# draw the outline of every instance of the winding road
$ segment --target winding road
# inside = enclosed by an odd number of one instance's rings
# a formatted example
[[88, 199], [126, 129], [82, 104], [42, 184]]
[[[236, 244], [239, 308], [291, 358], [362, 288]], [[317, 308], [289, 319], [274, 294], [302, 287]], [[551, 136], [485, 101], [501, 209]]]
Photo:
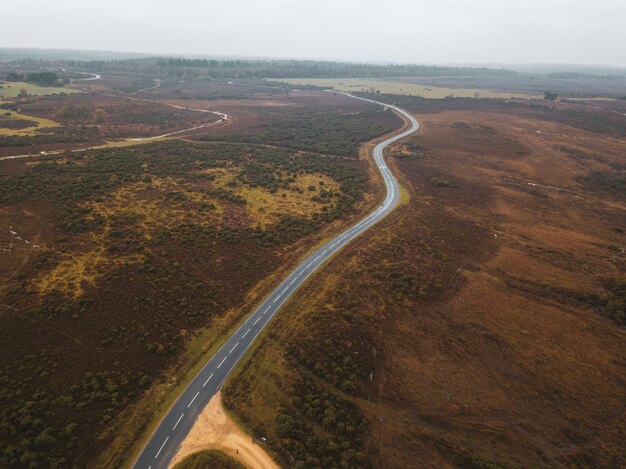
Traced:
[[241, 325], [209, 360], [174, 403], [156, 428], [133, 466], [136, 469], [155, 469], [167, 468], [181, 444], [191, 429], [200, 413], [221, 387], [238, 362], [244, 355], [261, 332], [283, 305], [309, 277], [336, 253], [352, 240], [390, 213], [399, 202], [400, 192], [398, 184], [385, 162], [383, 152], [387, 146], [419, 130], [419, 122], [407, 112], [397, 107], [376, 101], [351, 95], [347, 93], [339, 93], [355, 99], [359, 99], [380, 105], [392, 110], [406, 119], [410, 125], [406, 130], [377, 144], [373, 151], [375, 162], [385, 182], [387, 193], [382, 205], [359, 222], [326, 243], [302, 261]]

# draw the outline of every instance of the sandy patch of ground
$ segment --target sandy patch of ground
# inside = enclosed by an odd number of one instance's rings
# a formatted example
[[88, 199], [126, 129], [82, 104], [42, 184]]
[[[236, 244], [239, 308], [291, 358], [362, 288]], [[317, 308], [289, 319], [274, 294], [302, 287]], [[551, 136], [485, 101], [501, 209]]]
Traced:
[[203, 410], [169, 467], [171, 468], [188, 456], [197, 452], [210, 449], [218, 449], [251, 469], [278, 469], [279, 467], [264, 450], [261, 446], [257, 444], [236, 425], [226, 414], [222, 405], [221, 392], [218, 392]]

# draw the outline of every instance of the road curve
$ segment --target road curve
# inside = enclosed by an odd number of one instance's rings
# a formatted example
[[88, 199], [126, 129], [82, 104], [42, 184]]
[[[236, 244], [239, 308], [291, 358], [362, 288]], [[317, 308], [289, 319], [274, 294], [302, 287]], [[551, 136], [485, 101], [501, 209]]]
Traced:
[[[228, 115], [222, 112], [205, 109], [191, 108], [161, 101], [125, 96], [121, 96], [128, 100], [152, 102], [178, 109], [196, 112], [217, 115], [219, 119], [215, 121], [156, 136], [148, 137], [130, 138], [122, 139], [117, 146], [115, 141], [101, 145], [92, 146], [70, 150], [69, 153], [79, 153], [94, 150], [129, 146], [125, 142], [147, 143], [151, 141], [165, 138], [203, 128], [214, 126], [229, 121]], [[53, 156], [68, 153], [68, 150], [53, 150], [30, 154], [25, 154], [4, 156], [0, 157], [0, 161], [7, 160], [46, 156]], [[80, 80], [86, 80], [99, 79], [99, 74], [97, 78], [86, 78]], [[116, 95], [104, 95], [107, 96], [120, 97]]]
[[85, 72], [75, 72], [84, 75], [89, 75], [88, 77], [75, 79], [72, 81], [92, 81], [99, 80], [101, 79], [101, 75], [93, 73]]
[[383, 155], [385, 147], [419, 130], [419, 123], [414, 117], [400, 108], [346, 93], [340, 93], [352, 98], [359, 99], [381, 105], [394, 111], [408, 120], [410, 127], [406, 130], [377, 144], [374, 149], [374, 158], [385, 182], [387, 193], [382, 205], [359, 222], [329, 241], [302, 261], [242, 324], [210, 359], [182, 393], [163, 418], [133, 465], [133, 469], [166, 469], [201, 412], [218, 390], [257, 337], [282, 306], [293, 294], [319, 267], [344, 246], [383, 218], [393, 210], [399, 202], [400, 194], [398, 183], [386, 164]]

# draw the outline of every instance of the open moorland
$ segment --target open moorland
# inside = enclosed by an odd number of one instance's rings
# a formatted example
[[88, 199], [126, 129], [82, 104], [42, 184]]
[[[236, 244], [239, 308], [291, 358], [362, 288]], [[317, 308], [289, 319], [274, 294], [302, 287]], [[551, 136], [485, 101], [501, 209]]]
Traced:
[[[0, 468], [127, 467], [166, 410], [205, 361], [243, 319], [308, 252], [378, 205], [383, 189], [369, 158], [370, 142], [402, 126], [402, 120], [381, 107], [318, 89], [274, 82], [289, 77], [358, 77], [371, 83], [362, 95], [398, 105], [417, 115], [423, 127], [418, 135], [392, 148], [388, 158], [403, 187], [402, 206], [334, 258], [300, 290], [261, 337], [226, 386], [223, 397], [227, 410], [284, 468], [453, 467], [483, 468], [624, 466], [626, 253], [626, 100], [578, 100], [585, 93], [567, 81], [571, 95], [542, 101], [544, 89], [523, 87], [518, 74], [505, 70], [415, 66], [385, 66], [287, 61], [263, 62], [151, 58], [104, 61], [9, 62], [0, 64], [3, 95], [0, 114]], [[222, 453], [208, 451], [187, 457], [181, 467], [239, 467]], [[430, 88], [430, 99], [396, 89], [406, 76], [419, 76], [412, 85], [422, 89], [436, 82], [455, 91]], [[390, 87], [370, 86], [374, 79]]]
[[[252, 88], [244, 98], [227, 100], [237, 115], [226, 124], [191, 131], [195, 141], [176, 138], [58, 155], [0, 161], [0, 320], [1, 324], [0, 467], [83, 467], [95, 464], [114, 468], [130, 455], [129, 450], [177, 392], [188, 372], [280, 277], [281, 273], [324, 237], [331, 234], [375, 204], [368, 162], [359, 157], [359, 145], [400, 126], [401, 120], [366, 103], [317, 91], [276, 100]], [[168, 106], [165, 102], [206, 109], [208, 101], [179, 89], [176, 100], [161, 98], [169, 92], [165, 85], [144, 101], [143, 95], [111, 96], [106, 93], [18, 98], [8, 104], [21, 119], [40, 123], [51, 121], [106, 137], [153, 135], [197, 124], [198, 113]], [[304, 121], [311, 118], [318, 134], [333, 126], [335, 133], [324, 145], [317, 145]], [[271, 126], [289, 122], [282, 133], [272, 133]], [[94, 122], [100, 110], [108, 117], [105, 122]], [[229, 113], [217, 100], [210, 107]], [[230, 133], [247, 135], [246, 139], [233, 139]], [[212, 93], [211, 86], [203, 85], [204, 93]], [[89, 145], [98, 138], [86, 136]]]
[[345, 250], [292, 301], [267, 331], [265, 338], [225, 388], [224, 404], [258, 438], [262, 437], [284, 467], [366, 467], [385, 468], [426, 467], [506, 468], [529, 467], [623, 467], [626, 463], [622, 445], [625, 436], [626, 314], [626, 147], [623, 131], [626, 118], [617, 116], [611, 103], [533, 105], [482, 100], [429, 100], [391, 95], [379, 97], [415, 112], [423, 126], [420, 134], [392, 150], [390, 158], [407, 191], [405, 203], [386, 220]]
[[28, 96], [0, 104], [0, 157], [53, 151], [78, 149], [89, 146], [116, 145], [125, 145], [139, 143], [137, 139], [155, 137], [217, 122], [221, 118], [214, 114], [199, 112], [139, 98], [113, 95], [103, 93], [98, 95], [88, 94], [81, 94], [46, 96]]

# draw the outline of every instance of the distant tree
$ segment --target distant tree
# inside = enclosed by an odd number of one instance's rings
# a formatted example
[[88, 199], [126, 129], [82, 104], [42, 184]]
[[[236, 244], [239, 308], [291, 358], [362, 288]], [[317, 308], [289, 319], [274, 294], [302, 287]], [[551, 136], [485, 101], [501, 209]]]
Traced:
[[35, 83], [39, 85], [46, 86], [51, 86], [57, 84], [58, 77], [54, 72], [41, 72], [29, 73], [27, 76], [27, 81]]
[[12, 72], [7, 75], [7, 81], [20, 81], [24, 79], [24, 78], [23, 74], [18, 74], [14, 72]]
[[547, 91], [546, 91], [544, 95], [544, 100], [549, 101], [556, 101], [558, 97], [558, 95], [559, 94]]
[[21, 89], [19, 95], [19, 97], [28, 97], [28, 91], [27, 93], [26, 89]]
[[93, 119], [94, 123], [98, 124], [102, 124], [108, 120], [108, 116], [105, 111], [101, 109], [97, 109], [94, 113]]
[[69, 119], [73, 119], [86, 121], [91, 116], [91, 112], [88, 105], [70, 105], [69, 106], [65, 106], [60, 109], [54, 114], [56, 118]]

